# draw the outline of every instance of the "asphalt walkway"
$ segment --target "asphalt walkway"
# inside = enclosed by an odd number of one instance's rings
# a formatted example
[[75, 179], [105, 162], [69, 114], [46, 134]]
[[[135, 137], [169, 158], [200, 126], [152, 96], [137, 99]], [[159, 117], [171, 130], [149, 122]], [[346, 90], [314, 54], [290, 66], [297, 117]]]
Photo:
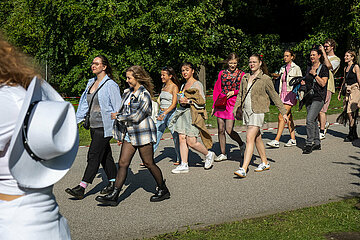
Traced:
[[[164, 202], [152, 203], [148, 200], [155, 191], [156, 184], [147, 170], [139, 166], [140, 158], [136, 153], [130, 167], [127, 181], [120, 196], [121, 201], [117, 207], [104, 207], [99, 205], [95, 198], [104, 186], [102, 182], [103, 172], [101, 168], [93, 184], [88, 187], [84, 200], [75, 200], [63, 191], [68, 187], [74, 187], [81, 179], [86, 163], [87, 147], [80, 147], [74, 165], [66, 176], [56, 184], [54, 190], [61, 212], [68, 220], [73, 240], [88, 239], [130, 239], [147, 237], [178, 230], [185, 230], [188, 226], [195, 228], [213, 224], [248, 218], [315, 205], [352, 196], [359, 196], [360, 174], [360, 140], [350, 143], [344, 143], [343, 139], [348, 131], [343, 125], [332, 124], [329, 129], [326, 138], [322, 143], [322, 151], [316, 151], [309, 155], [303, 155], [301, 148], [305, 143], [306, 133], [303, 119], [296, 122], [296, 134], [298, 146], [287, 148], [283, 146], [289, 139], [288, 129], [284, 130], [279, 149], [267, 149], [266, 153], [271, 165], [271, 170], [259, 173], [253, 171], [261, 161], [256, 152], [250, 165], [247, 177], [243, 179], [236, 178], [233, 173], [239, 166], [240, 159], [239, 150], [234, 141], [227, 137], [227, 146], [230, 159], [226, 161], [215, 163], [211, 170], [204, 170], [202, 161], [203, 157], [195, 152], [190, 152], [190, 172], [186, 174], [172, 174], [174, 154], [172, 141], [168, 133], [164, 136], [155, 155], [157, 163], [162, 170], [172, 197]], [[263, 137], [264, 143], [275, 138], [277, 123], [270, 123], [264, 125]], [[218, 155], [220, 150], [217, 140], [216, 129], [212, 130], [214, 143], [213, 149]], [[113, 155], [117, 162], [120, 149], [115, 143], [113, 147]], [[235, 129], [241, 134], [242, 139], [246, 139], [243, 127]], [[334, 124], [336, 116], [329, 116], [328, 121]]]

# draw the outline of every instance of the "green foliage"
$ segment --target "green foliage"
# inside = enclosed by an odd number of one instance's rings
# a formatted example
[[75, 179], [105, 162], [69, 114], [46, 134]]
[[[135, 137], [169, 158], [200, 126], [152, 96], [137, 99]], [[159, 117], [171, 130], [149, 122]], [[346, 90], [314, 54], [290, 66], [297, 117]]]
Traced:
[[310, 49], [313, 44], [322, 44], [326, 38], [331, 38], [337, 42], [342, 44], [339, 45], [341, 54], [337, 53], [338, 56], [342, 56], [345, 51], [351, 48], [359, 48], [360, 25], [359, 24], [359, 0], [354, 1], [352, 0], [335, 0], [331, 1], [323, 0], [297, 0], [298, 3], [306, 7], [305, 18], [307, 22], [312, 28], [313, 33], [308, 35], [308, 38], [299, 43], [295, 48], [296, 51], [301, 52], [304, 57], [307, 57]]
[[282, 1], [278, 3], [258, 0], [245, 1], [241, 0], [232, 1], [226, 0], [171, 0], [167, 1], [149, 0], [70, 0], [66, 1], [56, 0], [1, 0], [0, 5], [0, 19], [2, 24], [0, 28], [11, 42], [39, 61], [43, 68], [48, 67], [49, 81], [61, 92], [67, 95], [79, 95], [88, 79], [92, 77], [89, 67], [92, 60], [98, 54], [105, 54], [112, 64], [117, 82], [124, 88], [124, 72], [127, 67], [136, 64], [143, 65], [153, 78], [158, 90], [161, 85], [159, 78], [159, 69], [164, 66], [172, 66], [177, 69], [182, 61], [191, 61], [198, 66], [201, 64], [206, 66], [207, 84], [211, 87], [215, 81], [222, 62], [231, 51], [240, 55], [240, 68], [247, 70], [248, 57], [253, 53], [262, 53], [271, 72], [277, 71], [282, 64], [283, 50], [292, 44], [283, 45], [279, 33], [283, 32], [282, 23], [283, 19], [277, 19], [277, 10], [284, 6], [297, 7], [297, 3], [306, 10], [306, 23], [312, 27], [313, 31], [307, 39], [296, 45], [295, 49], [305, 57], [311, 44], [321, 42], [328, 37], [347, 43], [347, 36], [351, 36], [351, 43], [356, 45], [360, 30], [359, 21], [359, 1], [343, 0], [328, 1], [324, 0], [296, 0], [289, 3]]
[[[237, 52], [242, 58], [241, 66], [246, 68], [248, 56], [254, 52], [260, 52], [266, 56], [272, 57], [276, 56], [276, 61], [270, 66], [279, 67], [279, 35], [247, 35], [239, 29], [229, 25], [224, 22], [226, 11], [218, 0], [205, 0], [189, 1], [171, 0], [166, 2], [151, 0], [134, 1], [74, 0], [65, 1], [57, 0], [52, 1], [48, 0], [6, 0], [1, 2], [1, 8], [6, 10], [0, 13], [0, 19], [4, 22], [2, 29], [8, 37], [9, 41], [20, 47], [27, 53], [35, 57], [43, 66], [47, 64], [50, 74], [49, 80], [60, 91], [69, 95], [76, 95], [80, 93], [88, 78], [92, 77], [88, 68], [92, 58], [101, 53], [107, 56], [112, 64], [121, 86], [124, 87], [124, 72], [127, 67], [136, 64], [142, 65], [151, 73], [157, 86], [162, 85], [158, 80], [160, 67], [167, 65], [173, 66], [177, 69], [182, 61], [191, 61], [196, 65], [204, 65], [219, 70], [218, 63], [222, 60], [231, 52]], [[217, 75], [213, 72], [208, 70], [208, 77], [210, 86], [214, 80], [209, 74]], [[241, 0], [239, 6], [246, 6]]]

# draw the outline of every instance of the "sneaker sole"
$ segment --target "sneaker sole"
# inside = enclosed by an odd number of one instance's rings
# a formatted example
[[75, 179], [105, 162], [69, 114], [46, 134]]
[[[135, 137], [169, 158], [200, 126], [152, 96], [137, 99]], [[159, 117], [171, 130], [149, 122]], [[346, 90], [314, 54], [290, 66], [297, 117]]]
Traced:
[[174, 172], [172, 171], [173, 174], [177, 174], [188, 173], [190, 171], [188, 170], [186, 171], [182, 171]]
[[238, 174], [237, 172], [233, 172], [235, 173], [233, 174], [242, 178], [245, 178], [246, 176]]
[[267, 170], [271, 169], [270, 168], [270, 167], [260, 170], [255, 170], [257, 169], [253, 170], [256, 172], [261, 172]]
[[225, 159], [215, 159], [214, 162], [219, 162], [227, 160], [227, 158]]
[[286, 144], [283, 146], [287, 147], [291, 147], [296, 146], [296, 144], [286, 145]]
[[206, 168], [204, 167], [205, 170], [210, 170], [213, 166], [212, 164], [210, 167]]

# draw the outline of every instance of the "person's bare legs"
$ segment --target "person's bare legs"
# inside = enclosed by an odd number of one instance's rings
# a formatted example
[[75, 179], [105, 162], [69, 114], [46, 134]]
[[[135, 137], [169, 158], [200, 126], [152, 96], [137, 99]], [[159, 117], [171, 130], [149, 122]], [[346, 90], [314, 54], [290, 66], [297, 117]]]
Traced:
[[187, 144], [186, 135], [182, 134], [179, 134], [179, 141], [180, 149], [180, 153], [182, 164], [188, 164], [188, 155], [189, 149]]
[[320, 112], [318, 116], [319, 121], [320, 125], [320, 130], [325, 130], [325, 125], [327, 120], [326, 113], [324, 112]]
[[253, 155], [255, 140], [256, 139], [258, 134], [259, 134], [259, 130], [260, 128], [256, 126], [249, 126], [247, 127], [246, 138], [246, 147], [244, 155], [244, 161], [242, 167], [245, 171], [245, 173], [247, 169]]
[[259, 130], [256, 136], [255, 141], [256, 148], [258, 152], [262, 162], [265, 164], [268, 164], [266, 155], [265, 150], [265, 148], [260, 131], [261, 130]]
[[[284, 103], [285, 110], [286, 108], [286, 113], [288, 116], [289, 120], [288, 125], [291, 139], [295, 140], [294, 124], [292, 115], [291, 110], [292, 106], [285, 104]], [[285, 122], [281, 113], [279, 113], [278, 118], [278, 128], [277, 135], [275, 139], [275, 140], [279, 141], [285, 127]]]
[[198, 142], [196, 137], [192, 137], [186, 136], [186, 142], [188, 146], [201, 153], [205, 155], [205, 157], [208, 153], [208, 150], [206, 148], [202, 143]]

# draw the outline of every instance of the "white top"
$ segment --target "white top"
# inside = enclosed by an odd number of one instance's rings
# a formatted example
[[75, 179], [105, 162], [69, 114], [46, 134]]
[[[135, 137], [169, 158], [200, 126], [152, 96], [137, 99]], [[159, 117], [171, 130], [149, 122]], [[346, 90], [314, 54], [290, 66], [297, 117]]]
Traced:
[[1, 86], [0, 89], [0, 155], [0, 193], [12, 195], [20, 195], [25, 193], [19, 187], [16, 181], [11, 174], [8, 166], [9, 162], [9, 153], [7, 150], [10, 144], [10, 140], [11, 140], [18, 117], [26, 92], [24, 88], [20, 86], [10, 87], [12, 86]]

